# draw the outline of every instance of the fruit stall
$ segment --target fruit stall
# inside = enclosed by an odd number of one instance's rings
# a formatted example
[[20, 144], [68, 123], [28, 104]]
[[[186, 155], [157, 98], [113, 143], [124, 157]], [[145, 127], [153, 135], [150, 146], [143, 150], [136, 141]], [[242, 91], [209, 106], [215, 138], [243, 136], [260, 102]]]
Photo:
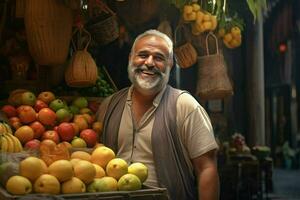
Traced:
[[[186, 70], [197, 69], [195, 80], [188, 84], [194, 87], [192, 92], [203, 103], [232, 97], [234, 93], [233, 83], [225, 52], [232, 51], [241, 47], [244, 40], [243, 35], [245, 24], [237, 9], [231, 6], [233, 1], [219, 0], [214, 1], [180, 0], [118, 0], [114, 1], [90, 0], [0, 0], [0, 148], [1, 152], [0, 161], [0, 199], [8, 200], [17, 199], [37, 199], [42, 197], [46, 199], [128, 199], [145, 200], [150, 199], [165, 200], [169, 199], [165, 188], [150, 187], [144, 184], [148, 174], [147, 166], [142, 163], [129, 163], [117, 157], [115, 152], [101, 143], [102, 123], [96, 120], [96, 114], [103, 99], [124, 87], [130, 85], [127, 75], [127, 66], [129, 51], [135, 36], [150, 28], [155, 28], [167, 34], [173, 41], [177, 65], [171, 73], [170, 83], [175, 86], [180, 86], [182, 74]], [[245, 144], [236, 139], [234, 144], [220, 152], [225, 154], [224, 160], [233, 159], [232, 155], [247, 155], [252, 158], [252, 154], [266, 152], [262, 160], [268, 157], [269, 149], [245, 149]], [[265, 1], [247, 1], [247, 6], [254, 17], [255, 21], [260, 9], [265, 7]], [[217, 115], [211, 112], [212, 122]], [[257, 164], [261, 166], [258, 160], [251, 162]], [[256, 188], [255, 193], [261, 192]]]

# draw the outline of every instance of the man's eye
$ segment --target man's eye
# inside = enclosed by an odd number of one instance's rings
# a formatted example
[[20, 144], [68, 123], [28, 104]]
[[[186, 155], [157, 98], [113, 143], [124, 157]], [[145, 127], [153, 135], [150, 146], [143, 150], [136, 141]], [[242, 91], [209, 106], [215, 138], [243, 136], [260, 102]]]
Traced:
[[156, 55], [155, 60], [159, 61], [163, 61], [167, 60], [163, 57], [157, 56]]
[[149, 56], [144, 54], [142, 54], [137, 55], [141, 58], [147, 58]]

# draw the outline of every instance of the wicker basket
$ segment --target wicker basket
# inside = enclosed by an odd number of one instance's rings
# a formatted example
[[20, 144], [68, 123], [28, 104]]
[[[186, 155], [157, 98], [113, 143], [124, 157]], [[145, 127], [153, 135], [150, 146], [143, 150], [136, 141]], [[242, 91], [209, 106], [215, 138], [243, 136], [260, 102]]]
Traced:
[[99, 6], [98, 10], [99, 10], [98, 16], [95, 15], [98, 15], [94, 13], [90, 13], [92, 20], [88, 23], [87, 28], [88, 30], [91, 34], [93, 39], [100, 45], [105, 45], [115, 40], [119, 37], [119, 29], [116, 14], [106, 5], [102, 2], [100, 1], [96, 1], [96, 6]]
[[66, 61], [69, 50], [69, 46], [71, 38], [72, 32], [72, 27], [73, 19], [71, 9], [67, 7], [61, 2], [54, 0], [26, 0], [25, 15], [24, 17], [25, 21], [25, 26], [29, 50], [35, 62], [41, 65], [53, 65], [62, 64]]
[[[72, 42], [74, 46], [75, 52], [72, 57], [70, 63], [65, 72], [65, 80], [68, 86], [73, 87], [88, 87], [94, 85], [95, 85], [96, 81], [98, 77], [98, 71], [97, 66], [94, 60], [90, 54], [87, 51], [88, 46], [90, 42], [91, 37], [89, 33], [83, 28], [82, 31], [89, 36], [89, 40], [83, 50], [77, 50], [77, 49], [72, 39]], [[75, 34], [78, 30], [77, 29], [74, 33], [75, 36]]]
[[[186, 68], [190, 67], [196, 63], [197, 61], [197, 52], [191, 43], [189, 38], [190, 38], [187, 34], [186, 30], [184, 25], [178, 25], [175, 31], [175, 36], [174, 40], [175, 46], [174, 51], [178, 65], [182, 68]], [[185, 39], [186, 40], [184, 44], [180, 45], [177, 44], [179, 30], [183, 30], [183, 32], [182, 32]]]
[[128, 0], [126, 1], [117, 1], [115, 2], [116, 6], [116, 11], [118, 15], [127, 25], [130, 28], [143, 25], [143, 24], [148, 22], [154, 18], [158, 16], [160, 5], [160, 0]]
[[[196, 92], [199, 97], [204, 100], [217, 99], [221, 99], [233, 95], [233, 89], [229, 77], [228, 77], [226, 64], [222, 53], [219, 50], [216, 36], [212, 33], [209, 33], [206, 38], [206, 43], [207, 55], [198, 58], [198, 76], [197, 87]], [[216, 50], [217, 50], [215, 54], [209, 54], [208, 37], [211, 36], [215, 39]]]

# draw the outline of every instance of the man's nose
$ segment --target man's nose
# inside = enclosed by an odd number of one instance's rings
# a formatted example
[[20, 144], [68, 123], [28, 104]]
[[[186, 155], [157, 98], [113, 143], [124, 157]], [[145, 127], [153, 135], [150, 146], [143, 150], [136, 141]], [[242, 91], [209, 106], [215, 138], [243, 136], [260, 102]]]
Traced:
[[145, 61], [145, 65], [148, 66], [154, 66], [154, 59], [152, 55], [150, 55], [150, 57], [149, 55]]

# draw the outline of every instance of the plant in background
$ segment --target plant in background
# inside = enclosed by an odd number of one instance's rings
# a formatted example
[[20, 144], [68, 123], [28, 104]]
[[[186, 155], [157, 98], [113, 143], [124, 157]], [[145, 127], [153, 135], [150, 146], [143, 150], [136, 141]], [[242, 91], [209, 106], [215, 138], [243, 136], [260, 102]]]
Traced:
[[254, 19], [254, 24], [258, 18], [259, 19], [262, 14], [263, 11], [267, 9], [267, 0], [246, 0], [249, 8], [252, 14]]

